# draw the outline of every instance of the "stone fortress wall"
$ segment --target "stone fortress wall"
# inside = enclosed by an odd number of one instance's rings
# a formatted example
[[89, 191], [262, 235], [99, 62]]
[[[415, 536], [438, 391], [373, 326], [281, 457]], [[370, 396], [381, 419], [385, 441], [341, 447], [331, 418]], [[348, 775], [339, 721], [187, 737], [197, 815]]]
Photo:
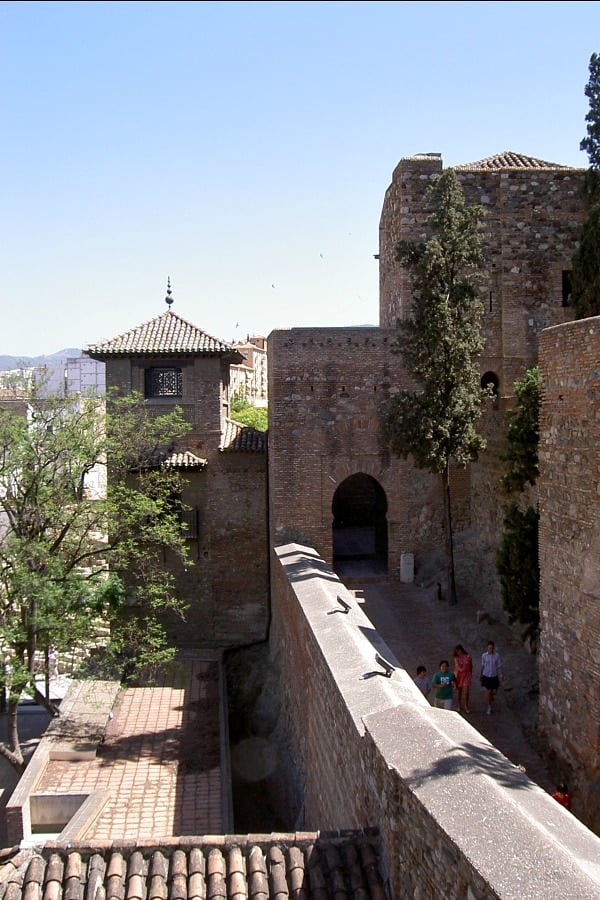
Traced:
[[539, 656], [541, 731], [556, 754], [571, 771], [570, 781], [582, 799], [584, 820], [596, 831], [600, 831], [600, 611], [600, 316], [546, 329], [540, 337], [540, 364], [542, 379], [542, 404], [540, 424], [540, 476], [539, 483], [541, 588], [540, 593], [541, 633]]
[[[580, 195], [584, 172], [508, 154], [457, 169], [468, 202], [482, 203], [487, 213], [486, 247], [490, 266], [483, 290], [485, 347], [480, 374], [494, 373], [499, 394], [482, 419], [489, 450], [468, 471], [453, 479], [453, 500], [457, 509], [457, 585], [480, 598], [482, 607], [502, 615], [495, 559], [502, 528], [503, 502], [499, 488], [508, 411], [513, 404], [513, 383], [539, 361], [543, 382], [542, 441], [540, 448], [540, 543], [542, 632], [540, 654], [540, 726], [557, 755], [573, 774], [573, 788], [586, 799], [585, 819], [597, 830], [600, 825], [600, 739], [598, 568], [600, 541], [598, 522], [598, 436], [597, 387], [600, 325], [574, 321], [566, 303], [571, 262], [584, 214]], [[326, 563], [332, 562], [332, 505], [337, 487], [355, 472], [365, 472], [380, 483], [387, 499], [388, 573], [398, 574], [403, 551], [414, 551], [416, 571], [441, 542], [436, 487], [431, 477], [390, 456], [381, 439], [381, 418], [395, 386], [407, 383], [398, 357], [391, 352], [394, 321], [410, 301], [410, 289], [401, 266], [394, 262], [394, 248], [400, 238], [416, 239], [424, 234], [425, 190], [443, 165], [437, 153], [400, 161], [382, 206], [380, 251], [381, 328], [364, 329], [295, 329], [273, 332], [269, 339], [270, 380], [269, 501], [271, 547], [294, 541], [313, 547]]]
[[[271, 664], [280, 670], [280, 721], [293, 758], [286, 781], [298, 785], [295, 828], [345, 829], [379, 826], [391, 898], [436, 897], [507, 898], [597, 898], [600, 893], [600, 840], [495, 749], [462, 716], [430, 707], [348, 591], [314, 549], [291, 543], [275, 548], [272, 561], [272, 595]], [[395, 667], [389, 679], [376, 659], [377, 652]]]
[[[469, 526], [460, 539], [457, 572], [467, 586], [482, 593], [482, 606], [501, 613], [501, 603], [494, 559], [502, 528], [503, 510], [497, 483], [503, 470], [500, 458], [506, 429], [506, 411], [512, 407], [513, 386], [537, 360], [539, 335], [546, 327], [570, 321], [573, 315], [566, 303], [569, 286], [568, 275], [583, 219], [582, 189], [584, 170], [561, 166], [513, 153], [507, 153], [455, 168], [468, 204], [481, 204], [485, 211], [484, 227], [487, 267], [480, 294], [484, 310], [482, 328], [487, 343], [480, 361], [482, 378], [492, 373], [498, 384], [497, 401], [483, 419], [483, 430], [488, 442], [488, 450], [455, 488], [455, 494], [462, 497], [470, 512]], [[423, 154], [400, 160], [385, 195], [380, 223], [380, 325], [392, 327], [411, 304], [411, 290], [406, 270], [395, 261], [395, 249], [399, 240], [421, 240], [426, 234], [427, 188], [442, 169], [441, 154]]]
[[297, 539], [316, 547], [325, 560], [332, 563], [332, 508], [335, 492], [347, 477], [361, 472], [375, 479], [385, 491], [389, 548], [388, 571], [398, 577], [402, 552], [414, 552], [419, 559], [434, 551], [442, 539], [439, 524], [441, 516], [437, 486], [432, 476], [415, 471], [411, 463], [392, 458], [382, 439], [382, 422], [393, 385], [402, 377], [400, 359], [390, 351], [393, 329], [365, 328], [293, 329], [272, 332], [269, 337], [269, 504], [271, 544]]

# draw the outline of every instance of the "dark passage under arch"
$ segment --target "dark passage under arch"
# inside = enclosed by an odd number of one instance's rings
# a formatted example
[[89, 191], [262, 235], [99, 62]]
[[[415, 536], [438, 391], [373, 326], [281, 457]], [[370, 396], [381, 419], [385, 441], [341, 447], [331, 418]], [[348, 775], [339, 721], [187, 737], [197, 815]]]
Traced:
[[364, 473], [356, 473], [343, 481], [336, 489], [332, 502], [333, 523], [332, 528], [333, 562], [336, 569], [351, 561], [365, 561], [372, 564], [373, 569], [387, 571], [387, 501], [385, 492], [376, 479]]

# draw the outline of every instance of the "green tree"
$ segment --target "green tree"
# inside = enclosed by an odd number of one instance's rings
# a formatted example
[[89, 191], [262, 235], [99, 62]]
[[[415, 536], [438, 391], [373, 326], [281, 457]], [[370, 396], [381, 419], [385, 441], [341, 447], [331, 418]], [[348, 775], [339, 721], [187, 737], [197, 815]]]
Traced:
[[538, 477], [539, 416], [541, 401], [539, 367], [533, 367], [527, 371], [522, 381], [514, 383], [515, 408], [509, 418], [507, 435], [508, 449], [501, 459], [507, 463], [507, 470], [502, 477], [502, 487], [508, 494], [522, 493], [528, 485], [534, 486]]
[[268, 428], [268, 409], [264, 407], [256, 407], [247, 400], [243, 398], [234, 397], [231, 407], [231, 411], [230, 415], [233, 420], [250, 427], [257, 431], [266, 432]]
[[173, 589], [173, 579], [164, 566], [164, 551], [170, 551], [187, 560], [185, 540], [176, 502], [182, 489], [177, 471], [161, 463], [187, 428], [179, 409], [153, 418], [139, 395], [111, 399], [108, 414], [100, 400], [44, 397], [35, 389], [26, 403], [26, 413], [5, 403], [0, 415], [0, 645], [9, 667], [8, 740], [0, 745], [0, 753], [22, 772], [24, 763], [19, 734], [19, 699], [23, 692], [36, 692], [35, 674], [47, 670], [50, 647], [62, 654], [91, 641], [95, 621], [107, 623], [112, 631], [106, 652], [121, 663], [127, 660], [129, 671], [167, 657], [169, 652], [159, 613], [169, 608], [184, 613]]
[[522, 638], [534, 640], [539, 627], [539, 588], [538, 531], [539, 515], [536, 508], [526, 502], [526, 491], [535, 485], [538, 476], [539, 414], [541, 401], [539, 369], [535, 367], [527, 371], [524, 379], [514, 385], [516, 405], [509, 421], [507, 434], [508, 450], [501, 458], [507, 463], [507, 470], [501, 478], [502, 488], [511, 499], [505, 510], [502, 539], [497, 555], [497, 569], [500, 581], [502, 601], [510, 623], [518, 622], [525, 626]]
[[585, 94], [589, 101], [589, 110], [586, 116], [587, 128], [587, 135], [580, 143], [580, 148], [588, 153], [589, 165], [584, 184], [584, 199], [587, 212], [587, 216], [582, 228], [577, 249], [574, 255], [572, 265], [571, 302], [577, 319], [600, 315], [600, 254], [598, 250], [600, 246], [600, 57], [595, 53], [590, 57], [589, 70], [589, 80], [585, 89]]
[[386, 415], [385, 432], [393, 453], [404, 458], [411, 455], [416, 467], [439, 475], [444, 507], [444, 529], [450, 603], [456, 603], [450, 476], [451, 461], [464, 466], [476, 459], [485, 446], [484, 439], [475, 428], [482, 411], [482, 405], [489, 392], [481, 388], [477, 359], [485, 345], [481, 330], [482, 305], [478, 299], [477, 282], [483, 265], [482, 234], [483, 208], [467, 205], [457, 176], [453, 169], [445, 169], [428, 190], [431, 212], [428, 218], [429, 238], [421, 242], [401, 241], [397, 247], [397, 260], [407, 267], [411, 276], [413, 303], [405, 317], [398, 322], [394, 350], [401, 354], [405, 368], [416, 386], [416, 390], [401, 390], [392, 398]]

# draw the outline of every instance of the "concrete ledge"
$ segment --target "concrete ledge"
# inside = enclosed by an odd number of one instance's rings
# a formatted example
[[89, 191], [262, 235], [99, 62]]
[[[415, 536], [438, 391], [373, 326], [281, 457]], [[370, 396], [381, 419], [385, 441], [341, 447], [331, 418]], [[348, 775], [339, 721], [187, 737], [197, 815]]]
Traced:
[[70, 842], [84, 839], [88, 830], [98, 817], [110, 799], [110, 794], [105, 791], [96, 791], [87, 796], [87, 797], [73, 816], [60, 834], [58, 840], [62, 842], [66, 841]]
[[97, 748], [103, 737], [120, 689], [119, 683], [102, 681], [73, 681], [60, 707], [60, 716], [51, 722], [34, 753], [23, 775], [19, 781], [6, 807], [7, 835], [10, 844], [18, 844], [25, 840], [29, 841], [32, 834], [32, 820], [30, 799], [44, 774], [50, 759], [88, 759], [96, 754]]
[[446, 833], [449, 845], [455, 844], [499, 897], [525, 898], [529, 897], [564, 898], [567, 884], [569, 896], [582, 900], [600, 897], [600, 840], [579, 821], [533, 782], [459, 715], [451, 711], [405, 705], [366, 717], [365, 724], [377, 749], [398, 780], [401, 790], [407, 790], [417, 798], [433, 821]]

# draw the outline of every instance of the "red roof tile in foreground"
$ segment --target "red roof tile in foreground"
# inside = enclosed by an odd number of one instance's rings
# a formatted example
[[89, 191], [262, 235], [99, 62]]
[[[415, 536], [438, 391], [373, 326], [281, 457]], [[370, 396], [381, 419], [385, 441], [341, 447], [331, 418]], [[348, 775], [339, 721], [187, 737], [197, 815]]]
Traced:
[[167, 900], [237, 900], [242, 897], [257, 900], [296, 898], [319, 900], [361, 898], [365, 900], [386, 900], [377, 834], [357, 831], [334, 834], [307, 833], [235, 836], [211, 836], [178, 838], [159, 843], [81, 842], [65, 845], [49, 842], [43, 849], [20, 851], [0, 871], [0, 900], [26, 900], [45, 897], [54, 900], [141, 900]]
[[88, 345], [83, 352], [95, 359], [104, 360], [117, 357], [136, 356], [177, 356], [218, 355], [231, 354], [233, 362], [242, 362], [243, 356], [230, 345], [208, 334], [177, 315], [169, 309], [154, 318], [124, 333], [102, 343]]
[[230, 419], [225, 419], [225, 426], [220, 449], [224, 451], [264, 452], [266, 448], [266, 436], [264, 432], [257, 431], [251, 427]]

